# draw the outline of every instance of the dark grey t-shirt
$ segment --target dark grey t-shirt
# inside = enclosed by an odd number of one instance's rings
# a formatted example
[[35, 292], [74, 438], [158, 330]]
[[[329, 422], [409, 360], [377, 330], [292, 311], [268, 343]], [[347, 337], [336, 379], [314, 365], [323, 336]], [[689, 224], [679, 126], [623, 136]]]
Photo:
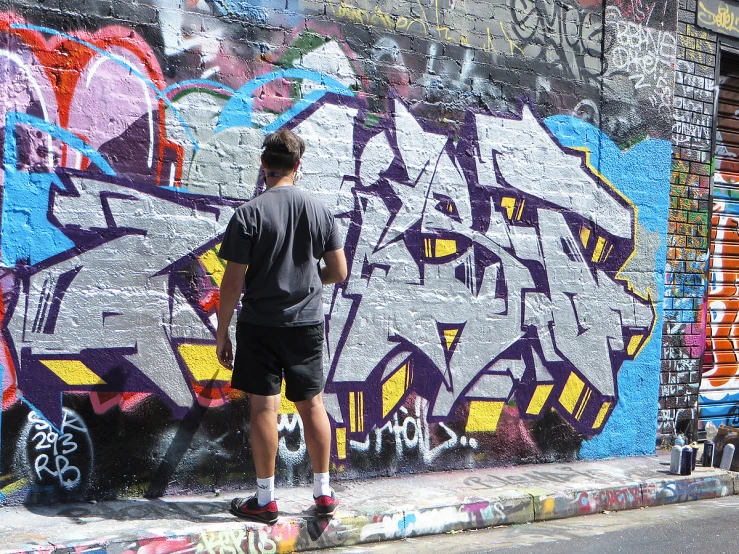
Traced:
[[226, 230], [219, 255], [223, 259], [249, 266], [245, 276], [245, 291], [238, 320], [258, 325], [280, 327], [318, 324], [323, 321], [322, 286], [319, 269], [319, 261], [325, 252], [340, 249], [343, 244], [332, 214], [322, 203], [295, 186], [288, 185], [270, 189], [239, 207], [234, 214]]

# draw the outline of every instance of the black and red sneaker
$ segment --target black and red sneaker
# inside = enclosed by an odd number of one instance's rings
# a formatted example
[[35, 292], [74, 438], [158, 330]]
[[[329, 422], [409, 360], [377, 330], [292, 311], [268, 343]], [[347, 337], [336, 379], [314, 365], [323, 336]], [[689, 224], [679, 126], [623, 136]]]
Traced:
[[327, 518], [333, 516], [338, 507], [339, 503], [335, 496], [333, 489], [330, 496], [324, 495], [318, 497], [314, 497], [316, 508], [316, 513], [317, 517]]
[[271, 525], [278, 521], [278, 509], [276, 501], [271, 502], [260, 508], [256, 494], [248, 498], [236, 498], [232, 500], [230, 511], [233, 515], [243, 518]]

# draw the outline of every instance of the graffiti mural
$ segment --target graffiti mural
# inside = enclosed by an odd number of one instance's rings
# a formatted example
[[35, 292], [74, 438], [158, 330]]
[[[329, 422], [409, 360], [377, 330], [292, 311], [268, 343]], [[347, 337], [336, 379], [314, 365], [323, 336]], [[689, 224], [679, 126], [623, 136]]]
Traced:
[[[494, 430], [503, 405], [513, 396], [528, 416], [536, 416], [553, 404], [584, 434], [595, 434], [605, 420], [617, 395], [615, 377], [623, 360], [634, 357], [650, 334], [655, 317], [647, 294], [640, 298], [615, 276], [634, 251], [634, 210], [625, 199], [589, 170], [582, 154], [563, 150], [526, 105], [517, 119], [471, 114], [458, 145], [446, 135], [423, 127], [399, 100], [395, 114], [353, 150], [358, 153], [357, 174], [345, 176], [333, 192], [319, 173], [320, 193], [335, 197], [337, 217], [349, 216], [347, 247], [351, 268], [348, 283], [337, 288], [328, 318], [328, 347], [331, 364], [327, 392], [343, 390], [340, 419], [348, 422], [349, 434], [362, 433], [384, 420], [410, 389], [419, 386], [432, 405], [431, 418], [447, 418], [463, 398], [471, 401], [467, 430]], [[328, 116], [322, 107], [294, 128], [300, 134], [313, 138]], [[382, 404], [371, 404], [366, 385], [372, 380], [383, 387]], [[309, 140], [306, 173], [321, 165], [309, 153], [322, 151]], [[544, 161], [533, 176], [528, 162], [536, 151]], [[358, 134], [351, 127], [343, 126], [342, 142]], [[584, 359], [583, 352], [597, 353]]]
[[[302, 185], [331, 208], [343, 233], [351, 273], [346, 282], [323, 290], [326, 312], [325, 395], [333, 430], [332, 468], [346, 478], [431, 470], [650, 452], [650, 445], [626, 432], [626, 419], [652, 418], [662, 315], [669, 142], [635, 135], [628, 148], [619, 147], [598, 124], [612, 115], [597, 95], [601, 78], [625, 81], [656, 114], [672, 93], [646, 58], [675, 39], [625, 11], [606, 34], [600, 2], [507, 2], [489, 36], [472, 36], [468, 12], [455, 2], [426, 5], [415, 15], [329, 2], [324, 21], [296, 1], [277, 10], [271, 2], [192, 1], [173, 11], [152, 0], [137, 5], [149, 16], [135, 24], [53, 24], [30, 4], [0, 17], [2, 102], [1, 325], [0, 500], [6, 502], [161, 494], [241, 483], [251, 478], [247, 399], [229, 386], [230, 374], [215, 360], [215, 327], [224, 262], [217, 256], [221, 237], [235, 208], [264, 189], [257, 170], [264, 134], [288, 126], [307, 141]], [[278, 478], [287, 484], [312, 477], [296, 406], [283, 399], [279, 419]], [[521, 72], [520, 88], [508, 88], [510, 69], [484, 68], [499, 57], [553, 70], [550, 75]], [[346, 38], [348, 30], [381, 29], [381, 36]], [[618, 37], [613, 50], [600, 51], [603, 36]], [[561, 92], [576, 81], [579, 95]]]
[[[95, 238], [105, 242], [88, 247], [80, 238], [69, 256], [57, 255], [52, 263], [43, 263], [27, 268], [18, 267], [18, 302], [6, 325], [13, 346], [19, 384], [27, 401], [39, 409], [54, 423], [59, 423], [61, 391], [93, 386], [98, 391], [159, 391], [177, 407], [186, 408], [193, 403], [186, 373], [177, 379], [171, 370], [180, 364], [176, 352], [185, 362], [198, 354], [197, 341], [212, 339], [214, 327], [193, 297], [188, 300], [188, 282], [176, 283], [192, 260], [190, 253], [205, 252], [224, 231], [233, 209], [165, 194], [159, 198], [149, 191], [144, 195], [132, 188], [79, 175], [68, 174], [61, 177], [63, 191], [57, 191], [50, 212], [63, 232], [69, 224], [79, 237], [93, 229]], [[49, 371], [56, 377], [52, 382], [59, 384], [38, 389], [33, 383], [50, 378]], [[110, 259], [120, 257], [121, 263], [110, 269]]]

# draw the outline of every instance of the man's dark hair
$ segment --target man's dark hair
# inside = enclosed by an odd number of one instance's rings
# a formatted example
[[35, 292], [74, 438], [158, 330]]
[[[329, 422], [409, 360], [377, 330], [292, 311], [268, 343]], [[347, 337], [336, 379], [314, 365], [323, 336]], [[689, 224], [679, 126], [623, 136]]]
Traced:
[[291, 131], [286, 129], [281, 129], [266, 136], [263, 143], [262, 159], [266, 168], [279, 171], [291, 171], [299, 161], [305, 150], [305, 143], [301, 138]]

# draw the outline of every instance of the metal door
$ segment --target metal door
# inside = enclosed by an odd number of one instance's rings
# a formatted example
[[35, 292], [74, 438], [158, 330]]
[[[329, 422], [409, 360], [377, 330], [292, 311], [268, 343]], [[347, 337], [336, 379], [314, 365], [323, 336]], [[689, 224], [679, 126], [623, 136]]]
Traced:
[[726, 57], [721, 63], [715, 155], [715, 165], [710, 245], [706, 341], [703, 370], [699, 396], [700, 410], [700, 429], [704, 428], [707, 421], [712, 420], [717, 426], [722, 423], [739, 426], [739, 64], [735, 59]]

